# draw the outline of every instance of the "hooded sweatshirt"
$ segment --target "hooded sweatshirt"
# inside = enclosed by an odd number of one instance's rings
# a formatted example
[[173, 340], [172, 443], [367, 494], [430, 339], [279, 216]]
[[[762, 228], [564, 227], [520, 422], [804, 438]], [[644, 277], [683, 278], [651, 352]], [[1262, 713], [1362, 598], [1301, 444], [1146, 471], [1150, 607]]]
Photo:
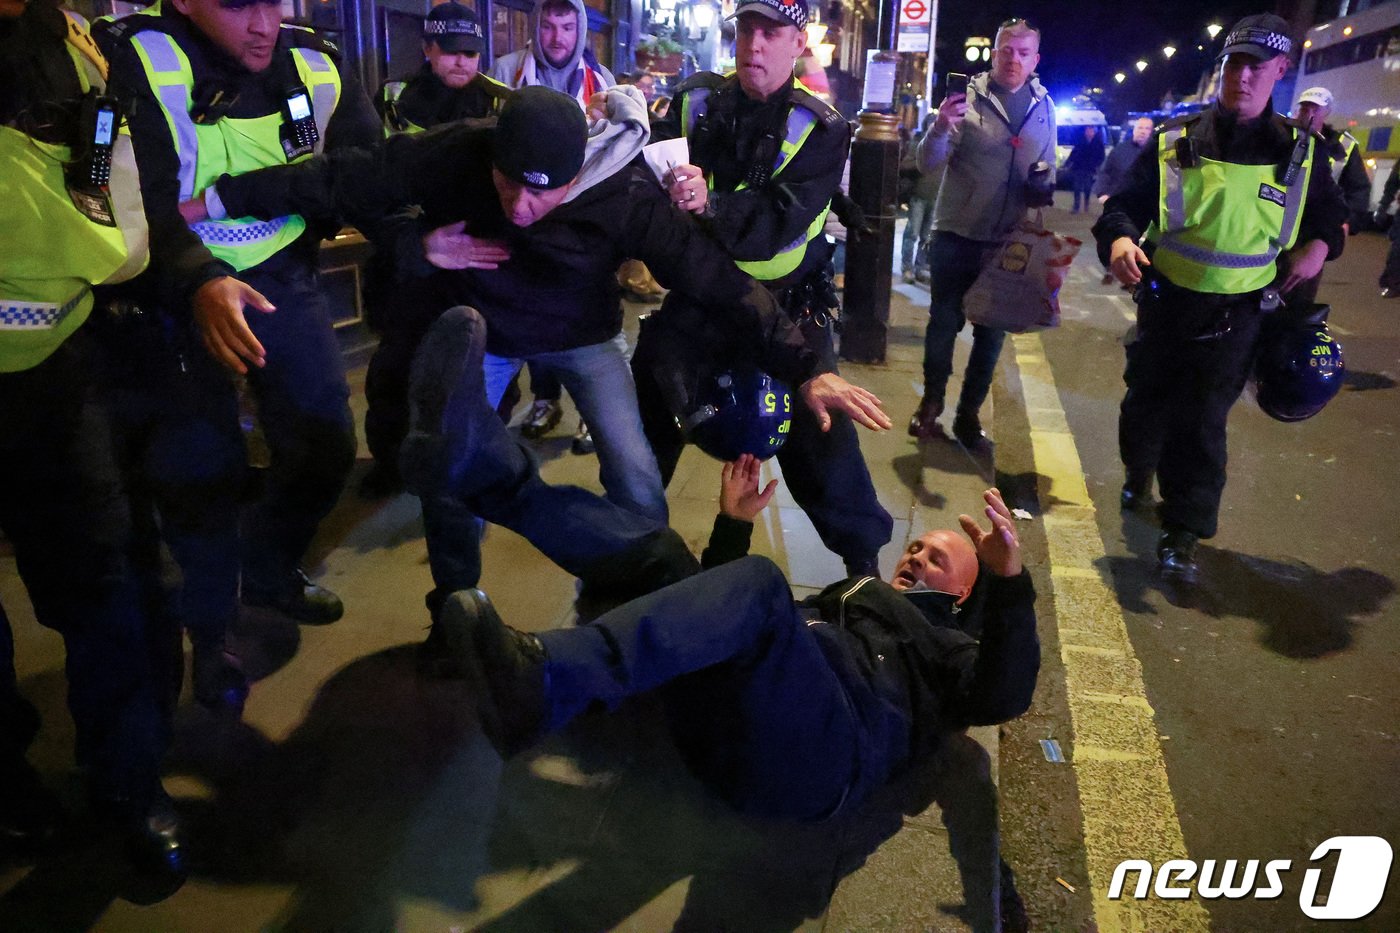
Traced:
[[490, 76], [514, 89], [534, 85], [543, 85], [574, 96], [585, 106], [591, 94], [613, 86], [616, 82], [612, 74], [587, 51], [588, 25], [586, 11], [582, 0], [563, 0], [574, 9], [578, 21], [577, 40], [569, 58], [559, 68], [551, 65], [544, 54], [540, 34], [543, 11], [546, 2], [558, 3], [562, 0], [537, 0], [531, 19], [532, 40], [526, 47], [497, 59], [491, 70]]

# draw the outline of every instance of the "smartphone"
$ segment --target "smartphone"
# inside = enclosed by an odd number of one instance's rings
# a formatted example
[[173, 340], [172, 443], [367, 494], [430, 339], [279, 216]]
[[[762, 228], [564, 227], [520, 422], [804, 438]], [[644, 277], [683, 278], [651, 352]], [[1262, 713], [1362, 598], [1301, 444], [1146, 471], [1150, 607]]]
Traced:
[[951, 97], [957, 95], [966, 95], [968, 87], [969, 77], [967, 74], [949, 72], [945, 76], [945, 97]]

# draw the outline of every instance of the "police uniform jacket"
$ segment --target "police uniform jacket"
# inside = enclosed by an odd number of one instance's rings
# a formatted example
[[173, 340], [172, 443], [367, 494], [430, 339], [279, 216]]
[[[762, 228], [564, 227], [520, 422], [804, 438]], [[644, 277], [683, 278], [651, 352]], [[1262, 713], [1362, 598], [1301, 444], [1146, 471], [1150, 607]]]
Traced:
[[457, 123], [412, 135], [395, 135], [373, 150], [346, 150], [293, 165], [218, 180], [217, 191], [229, 214], [269, 217], [291, 210], [309, 217], [341, 216], [403, 257], [400, 275], [428, 275], [435, 269], [424, 260], [420, 236], [432, 229], [465, 220], [467, 234], [506, 241], [512, 258], [494, 270], [464, 270], [457, 274], [461, 301], [474, 307], [489, 321], [487, 352], [511, 359], [581, 347], [611, 340], [621, 329], [620, 291], [614, 274], [623, 258], [642, 259], [663, 285], [708, 307], [712, 315], [724, 319], [735, 340], [764, 348], [764, 368], [796, 386], [813, 375], [818, 362], [767, 292], [738, 270], [728, 256], [671, 205], [664, 191], [639, 161], [621, 169], [525, 228], [515, 227], [503, 214], [492, 180], [494, 128]]
[[[459, 120], [485, 118], [496, 113], [508, 89], [479, 73], [463, 88], [450, 88], [433, 74], [430, 63], [424, 62], [422, 68], [406, 84], [394, 104], [398, 116], [412, 125], [426, 129], [442, 124]], [[383, 119], [386, 108], [385, 94], [381, 92], [373, 102]]]
[[[1292, 123], [1274, 111], [1271, 99], [1260, 117], [1243, 122], [1217, 105], [1187, 119], [1187, 136], [1196, 140], [1200, 157], [1246, 165], [1287, 165], [1295, 144]], [[1158, 215], [1160, 203], [1160, 163], [1156, 136], [1132, 165], [1124, 185], [1105, 204], [1103, 213], [1093, 228], [1101, 261], [1107, 266], [1112, 242], [1125, 235], [1136, 241]], [[1347, 209], [1337, 186], [1323, 163], [1311, 171], [1296, 241], [1299, 246], [1317, 238], [1327, 244], [1329, 261], [1340, 255], [1345, 242], [1341, 227], [1347, 218]], [[1157, 133], [1179, 124], [1169, 121]]]
[[[706, 119], [710, 130], [691, 136], [691, 161], [712, 178], [707, 225], [712, 234], [736, 260], [757, 262], [770, 259], [788, 244], [800, 238], [837, 193], [849, 153], [851, 138], [850, 125], [833, 108], [788, 84], [763, 101], [754, 101], [742, 92], [734, 75], [721, 80], [709, 73], [692, 77], [679, 86], [666, 115], [652, 125], [652, 141], [678, 138], [685, 135], [682, 121], [687, 96], [702, 87], [710, 88]], [[764, 161], [760, 140], [770, 132], [782, 139], [789, 111], [796, 106], [819, 108], [813, 131], [782, 170], [763, 185], [736, 190], [757, 160]], [[767, 283], [776, 289], [800, 281], [826, 266], [831, 249], [820, 235], [811, 241], [799, 266], [783, 278]]]
[[[230, 266], [214, 257], [180, 216], [179, 160], [166, 119], [155, 98], [136, 51], [127, 38], [141, 30], [156, 29], [167, 32], [188, 58], [195, 78], [195, 105], [220, 95], [227, 108], [223, 113], [232, 118], [253, 118], [281, 112], [287, 89], [299, 82], [289, 51], [296, 42], [327, 52], [338, 65], [338, 49], [308, 31], [282, 28], [270, 67], [255, 75], [224, 53], [178, 12], [167, 10], [157, 17], [137, 15], [114, 24], [127, 27], [110, 36], [112, 53], [109, 91], [126, 103], [141, 175], [141, 185], [154, 243], [165, 243], [162, 283], [166, 308], [177, 311], [189, 307], [189, 297], [207, 280], [234, 273]], [[337, 106], [326, 129], [325, 148], [373, 144], [382, 138], [381, 126], [359, 84], [346, 80]], [[312, 254], [296, 250], [308, 263]], [[317, 237], [307, 236], [309, 250]]]
[[[1342, 132], [1330, 126], [1323, 126], [1321, 148], [1331, 161], [1335, 177], [1346, 200], [1348, 209], [1353, 216], [1366, 213], [1369, 209], [1371, 182], [1359, 145], [1354, 146], [1347, 152]], [[1338, 175], [1336, 171], [1338, 159], [1345, 159]]]
[[[845, 683], [862, 720], [894, 747], [904, 746], [903, 761], [932, 751], [944, 735], [973, 726], [1006, 722], [1028, 710], [1038, 676], [1040, 652], [1034, 608], [1035, 590], [1027, 570], [1015, 577], [999, 577], [983, 566], [972, 594], [959, 608], [950, 594], [900, 591], [875, 577], [854, 577], [835, 583], [800, 603], [829, 663]], [[747, 555], [752, 524], [720, 515], [701, 561], [706, 569]]]

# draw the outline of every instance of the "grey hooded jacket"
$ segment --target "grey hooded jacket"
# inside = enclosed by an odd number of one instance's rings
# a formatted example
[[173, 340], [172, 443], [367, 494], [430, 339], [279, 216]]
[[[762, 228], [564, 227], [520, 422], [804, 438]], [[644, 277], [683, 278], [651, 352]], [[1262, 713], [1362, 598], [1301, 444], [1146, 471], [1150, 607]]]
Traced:
[[922, 170], [930, 173], [946, 165], [946, 172], [935, 205], [932, 231], [950, 232], [976, 241], [998, 242], [1026, 211], [1025, 184], [1031, 166], [1040, 160], [1049, 163], [1052, 181], [1056, 163], [1056, 128], [1054, 103], [1034, 74], [1028, 81], [1034, 98], [1022, 127], [1011, 127], [1000, 101], [989, 91], [990, 73], [979, 74], [969, 82], [967, 115], [958, 126], [941, 134], [935, 126], [924, 136], [919, 155]]
[[543, 55], [539, 33], [542, 9], [546, 0], [537, 0], [531, 16], [531, 40], [527, 47], [497, 58], [490, 72], [490, 76], [512, 88], [539, 84], [579, 97], [583, 68], [590, 68], [600, 80], [598, 91], [616, 84], [612, 73], [590, 55], [585, 59], [584, 52], [588, 44], [588, 22], [586, 9], [582, 0], [547, 0], [553, 3], [565, 2], [574, 8], [578, 18], [577, 40], [570, 58], [559, 67], [552, 66]]

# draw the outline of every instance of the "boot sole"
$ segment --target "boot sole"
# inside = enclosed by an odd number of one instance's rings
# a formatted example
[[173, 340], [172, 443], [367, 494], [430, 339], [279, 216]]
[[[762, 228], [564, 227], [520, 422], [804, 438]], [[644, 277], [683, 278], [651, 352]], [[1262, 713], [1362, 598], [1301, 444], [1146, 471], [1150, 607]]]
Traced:
[[463, 306], [449, 310], [439, 317], [421, 344], [413, 360], [410, 384], [410, 431], [400, 451], [400, 472], [406, 488], [418, 495], [430, 494], [450, 480], [451, 463], [446, 438], [450, 427], [462, 428], [453, 439], [455, 444], [469, 450], [471, 446], [468, 428], [471, 419], [460, 409], [464, 400], [484, 395], [485, 322], [474, 309]]

